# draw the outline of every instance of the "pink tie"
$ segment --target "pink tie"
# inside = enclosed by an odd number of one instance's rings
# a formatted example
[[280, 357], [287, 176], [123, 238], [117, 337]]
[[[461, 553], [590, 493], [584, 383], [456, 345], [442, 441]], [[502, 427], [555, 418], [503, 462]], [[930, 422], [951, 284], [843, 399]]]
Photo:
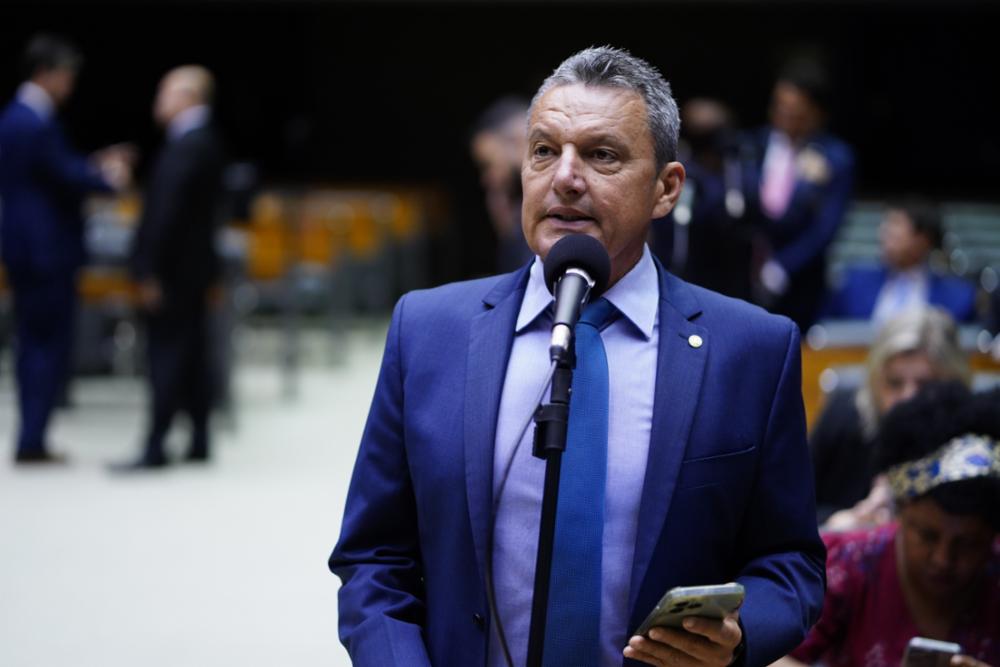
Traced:
[[786, 137], [776, 137], [770, 142], [764, 164], [763, 181], [761, 187], [761, 203], [764, 211], [771, 219], [778, 219], [784, 214], [788, 206], [795, 184], [795, 152]]

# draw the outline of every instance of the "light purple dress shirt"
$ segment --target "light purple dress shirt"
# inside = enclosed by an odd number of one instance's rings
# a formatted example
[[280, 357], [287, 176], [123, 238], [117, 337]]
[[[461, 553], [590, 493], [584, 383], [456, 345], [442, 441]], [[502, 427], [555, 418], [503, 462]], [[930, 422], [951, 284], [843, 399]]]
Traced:
[[41, 120], [46, 121], [50, 119], [55, 113], [55, 108], [54, 103], [50, 95], [42, 88], [38, 85], [30, 81], [26, 81], [19, 86], [17, 93], [17, 99], [23, 104], [31, 109]]
[[[646, 468], [652, 421], [657, 357], [659, 278], [648, 247], [644, 247], [643, 255], [635, 267], [603, 295], [623, 314], [602, 332], [609, 368], [609, 433], [603, 541], [600, 657], [599, 666], [621, 665], [628, 631], [628, 600], [640, 501]], [[515, 666], [526, 664], [539, 520], [544, 481], [545, 462], [532, 456], [533, 423], [517, 446], [519, 431], [534, 412], [536, 400], [547, 374], [551, 316], [546, 310], [553, 298], [544, 285], [542, 262], [535, 258], [518, 318], [499, 409], [495, 446], [493, 494], [496, 501], [504, 470], [513, 455], [510, 473], [497, 507], [494, 530], [493, 570], [498, 608]], [[489, 645], [489, 667], [505, 666], [500, 644], [491, 633]]]

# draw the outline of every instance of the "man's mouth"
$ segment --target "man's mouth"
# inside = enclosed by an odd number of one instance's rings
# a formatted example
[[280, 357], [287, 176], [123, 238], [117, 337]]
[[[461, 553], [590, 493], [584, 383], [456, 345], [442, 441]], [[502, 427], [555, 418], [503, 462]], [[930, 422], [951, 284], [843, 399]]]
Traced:
[[582, 213], [573, 211], [549, 211], [546, 217], [562, 222], [579, 224], [596, 221], [593, 217], [587, 216]]

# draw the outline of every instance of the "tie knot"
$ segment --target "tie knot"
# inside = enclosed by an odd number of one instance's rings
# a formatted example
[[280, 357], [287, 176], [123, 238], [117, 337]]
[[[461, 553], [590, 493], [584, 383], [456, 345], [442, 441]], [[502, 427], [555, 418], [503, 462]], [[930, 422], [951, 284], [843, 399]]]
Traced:
[[579, 320], [579, 324], [585, 324], [593, 327], [601, 331], [618, 317], [619, 313], [617, 309], [611, 302], [604, 298], [600, 298], [586, 306]]

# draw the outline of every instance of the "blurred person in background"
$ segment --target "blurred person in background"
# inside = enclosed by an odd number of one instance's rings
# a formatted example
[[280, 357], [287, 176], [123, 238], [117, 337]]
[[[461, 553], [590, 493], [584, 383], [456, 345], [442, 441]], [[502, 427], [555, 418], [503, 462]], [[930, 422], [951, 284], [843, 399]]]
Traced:
[[974, 284], [956, 277], [943, 275], [932, 270], [930, 262], [932, 252], [941, 247], [943, 232], [941, 217], [936, 207], [917, 199], [887, 208], [879, 229], [881, 264], [877, 266], [852, 266], [847, 268], [840, 286], [831, 293], [829, 303], [824, 315], [831, 318], [871, 319], [878, 326], [906, 309], [931, 305], [937, 306], [949, 312], [959, 322], [970, 322], [976, 317], [976, 297]]
[[483, 112], [474, 125], [470, 142], [470, 152], [480, 171], [480, 181], [485, 194], [485, 204], [497, 238], [497, 271], [502, 272], [515, 271], [529, 262], [534, 256], [525, 240], [521, 223], [522, 192], [521, 187], [521, 165], [526, 149], [527, 102], [520, 97], [508, 96], [495, 101]]
[[183, 409], [191, 419], [191, 440], [184, 459], [189, 462], [207, 462], [210, 457], [209, 417], [212, 395], [212, 375], [209, 350], [209, 298], [220, 271], [214, 243], [222, 196], [223, 150], [211, 123], [211, 107], [215, 85], [212, 74], [202, 66], [190, 65], [170, 70], [160, 82], [153, 109], [155, 122], [165, 130], [167, 140], [154, 164], [146, 191], [143, 211], [132, 249], [131, 267], [146, 325], [151, 403], [150, 425], [139, 459], [113, 468], [124, 471], [161, 467], [169, 463], [163, 446], [174, 416]]
[[672, 272], [686, 280], [726, 295], [747, 300], [751, 299], [752, 226], [746, 222], [739, 147], [731, 111], [719, 101], [707, 98], [694, 98], [681, 107], [681, 159], [687, 171], [687, 178], [677, 206], [668, 217], [653, 222], [653, 251]]
[[825, 293], [826, 251], [843, 219], [850, 200], [854, 175], [854, 156], [849, 146], [824, 130], [831, 92], [825, 74], [813, 62], [799, 61], [788, 66], [779, 77], [772, 93], [769, 125], [750, 137], [747, 144], [746, 185], [747, 206], [764, 233], [757, 251], [756, 300], [770, 310], [789, 316], [803, 331], [814, 322]]
[[23, 64], [26, 79], [0, 117], [0, 246], [13, 299], [19, 418], [15, 462], [21, 464], [60, 463], [66, 458], [50, 450], [45, 431], [70, 372], [77, 295], [75, 279], [85, 260], [81, 206], [85, 194], [123, 189], [129, 184], [132, 158], [130, 149], [114, 145], [88, 158], [71, 150], [55, 113], [71, 98], [82, 62], [80, 52], [63, 38], [40, 34], [28, 41]]
[[957, 328], [949, 315], [940, 309], [927, 308], [908, 311], [887, 323], [877, 336], [868, 354], [863, 384], [858, 388], [835, 390], [830, 396], [809, 437], [815, 476], [818, 520], [829, 528], [845, 528], [880, 510], [884, 506], [868, 498], [875, 475], [873, 456], [881, 419], [895, 405], [912, 397], [925, 384], [934, 380], [959, 380], [967, 385], [971, 378], [967, 357], [959, 347]]
[[996, 540], [1000, 526], [1000, 391], [973, 395], [962, 383], [931, 383], [912, 399], [899, 404], [885, 416], [877, 456], [879, 468], [885, 471], [897, 518], [888, 524], [856, 532], [826, 534], [828, 588], [821, 618], [803, 643], [782, 664], [863, 665], [893, 667], [900, 665], [908, 641], [916, 636], [959, 643], [962, 657], [952, 659], [950, 665], [1000, 665], [1000, 541]]

